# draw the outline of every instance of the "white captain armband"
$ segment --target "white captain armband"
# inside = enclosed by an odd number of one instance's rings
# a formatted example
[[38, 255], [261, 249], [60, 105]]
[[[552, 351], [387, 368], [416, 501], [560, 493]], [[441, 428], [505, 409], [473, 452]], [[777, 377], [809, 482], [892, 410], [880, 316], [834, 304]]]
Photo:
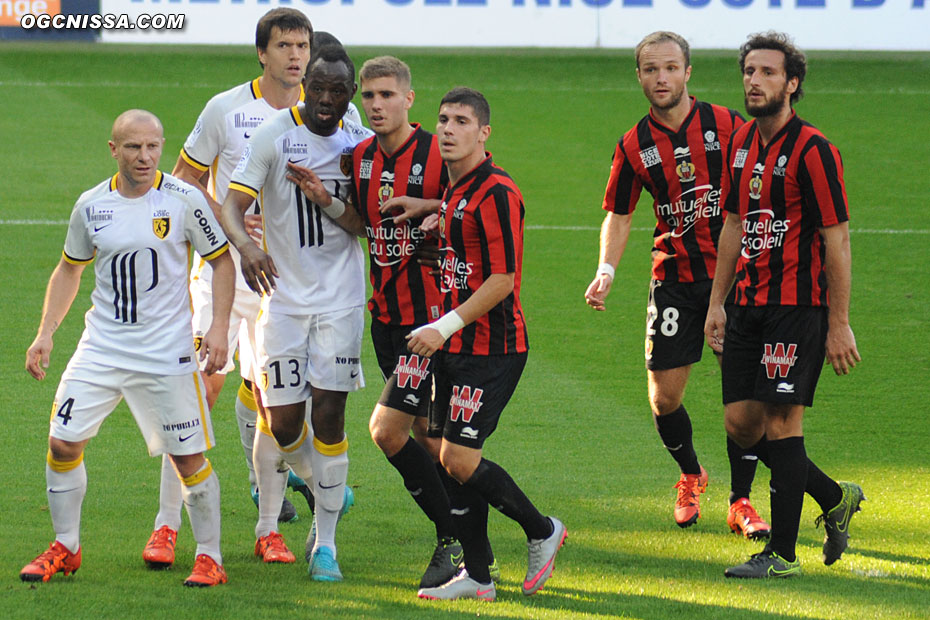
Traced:
[[596, 278], [603, 274], [609, 276], [612, 281], [615, 276], [615, 268], [608, 263], [605, 262], [600, 264], [597, 269], [596, 274]]

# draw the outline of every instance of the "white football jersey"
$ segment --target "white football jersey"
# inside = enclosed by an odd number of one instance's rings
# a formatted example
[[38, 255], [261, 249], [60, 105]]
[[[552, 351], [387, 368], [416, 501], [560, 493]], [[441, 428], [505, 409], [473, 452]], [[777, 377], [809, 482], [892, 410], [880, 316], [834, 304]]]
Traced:
[[157, 374], [178, 375], [197, 371], [191, 322], [191, 305], [188, 287], [189, 244], [208, 261], [228, 250], [227, 239], [200, 191], [174, 177], [157, 172], [153, 188], [140, 198], [125, 198], [117, 190], [117, 174], [81, 195], [72, 210], [64, 250], [64, 259], [74, 264], [85, 264], [95, 260], [95, 287], [91, 295], [92, 306], [85, 315], [85, 329], [79, 345], [87, 359], [127, 370]]
[[[189, 164], [200, 171], [209, 171], [208, 191], [218, 203], [222, 204], [226, 196], [231, 175], [241, 156], [249, 139], [260, 124], [278, 111], [263, 98], [259, 85], [259, 77], [255, 79], [218, 94], [208, 101], [182, 148], [181, 157]], [[241, 274], [239, 252], [230, 245], [230, 252], [236, 267], [236, 281], [237, 295], [254, 295]], [[192, 267], [191, 280], [201, 279], [207, 290], [212, 279], [212, 270], [205, 267], [205, 262], [197, 257]], [[253, 205], [248, 213], [257, 213], [257, 205]], [[302, 102], [304, 94], [301, 86], [299, 98]]]
[[310, 168], [319, 176], [331, 194], [346, 201], [350, 193], [352, 152], [355, 145], [372, 135], [371, 130], [345, 119], [332, 136], [320, 136], [313, 133], [304, 125], [300, 113], [303, 108], [301, 104], [276, 114], [256, 130], [232, 176], [230, 187], [261, 199], [265, 251], [273, 258], [280, 277], [276, 281], [276, 288], [268, 302], [270, 308], [279, 313], [302, 315], [335, 311], [365, 303], [364, 256], [359, 240], [324, 214], [318, 205], [308, 201], [297, 186], [286, 178], [288, 161]]

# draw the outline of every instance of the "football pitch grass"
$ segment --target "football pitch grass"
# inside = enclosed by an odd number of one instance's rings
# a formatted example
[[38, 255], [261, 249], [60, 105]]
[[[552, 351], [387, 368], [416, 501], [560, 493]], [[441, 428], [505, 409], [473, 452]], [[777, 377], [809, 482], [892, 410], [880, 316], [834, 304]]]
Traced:
[[[799, 114], [822, 130], [843, 153], [851, 214], [853, 273], [851, 321], [864, 362], [845, 378], [825, 369], [805, 428], [808, 453], [831, 477], [859, 482], [869, 499], [852, 522], [850, 548], [832, 568], [820, 562], [823, 530], [813, 528], [818, 506], [806, 498], [797, 548], [804, 575], [794, 579], [758, 582], [724, 580], [723, 571], [761, 548], [727, 532], [725, 521], [729, 484], [717, 367], [711, 354], [694, 367], [685, 402], [692, 416], [696, 449], [711, 478], [697, 525], [682, 531], [671, 520], [677, 469], [657, 438], [648, 410], [642, 352], [653, 215], [644, 197], [605, 314], [586, 308], [582, 295], [596, 268], [601, 199], [615, 141], [647, 111], [629, 51], [464, 51], [392, 50], [411, 65], [417, 97], [411, 117], [432, 129], [440, 96], [460, 83], [483, 90], [492, 105], [492, 135], [487, 146], [524, 192], [527, 208], [522, 298], [528, 319], [531, 353], [522, 381], [485, 453], [511, 473], [542, 511], [559, 516], [570, 530], [552, 578], [540, 594], [527, 599], [519, 592], [527, 553], [519, 526], [492, 510], [490, 533], [504, 575], [496, 603], [418, 601], [414, 590], [435, 543], [432, 530], [368, 435], [367, 419], [382, 387], [367, 335], [362, 348], [369, 387], [349, 397], [346, 417], [356, 506], [341, 523], [337, 537], [344, 584], [310, 583], [304, 563], [265, 566], [253, 555], [255, 510], [250, 499], [233, 413], [236, 381], [231, 377], [212, 414], [219, 445], [209, 455], [222, 482], [223, 550], [229, 585], [195, 592], [180, 586], [192, 566], [194, 544], [185, 515], [173, 570], [149, 572], [140, 557], [156, 512], [160, 462], [150, 457], [124, 404], [109, 418], [85, 454], [89, 483], [82, 520], [83, 566], [74, 576], [36, 585], [21, 584], [17, 572], [54, 538], [43, 487], [48, 414], [57, 381], [79, 337], [94, 275], [88, 268], [71, 313], [57, 333], [48, 378], [36, 383], [23, 370], [24, 352], [34, 337], [47, 278], [60, 255], [70, 209], [79, 194], [116, 171], [106, 145], [113, 118], [128, 107], [148, 108], [164, 121], [167, 142], [160, 168], [170, 172], [183, 141], [208, 97], [259, 74], [252, 49], [241, 47], [36, 46], [4, 42], [0, 49], [0, 272], [2, 279], [2, 409], [7, 441], [0, 457], [0, 614], [7, 618], [462, 618], [466, 617], [574, 619], [589, 618], [926, 618], [930, 612], [930, 474], [926, 412], [930, 377], [930, 219], [926, 199], [930, 93], [929, 54], [812, 53]], [[735, 52], [694, 52], [690, 91], [700, 98], [743, 110]], [[302, 519], [280, 528], [299, 557], [311, 517], [299, 496], [291, 495]], [[768, 518], [768, 470], [760, 465], [751, 499]], [[384, 50], [350, 49], [357, 64]]]

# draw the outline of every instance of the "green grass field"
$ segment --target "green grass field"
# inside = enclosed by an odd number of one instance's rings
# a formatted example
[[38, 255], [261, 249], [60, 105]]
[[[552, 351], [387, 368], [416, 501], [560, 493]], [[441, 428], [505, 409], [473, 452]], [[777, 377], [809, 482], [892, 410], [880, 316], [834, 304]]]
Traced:
[[[930, 607], [930, 545], [923, 521], [930, 512], [927, 407], [930, 365], [930, 214], [926, 203], [928, 114], [930, 54], [812, 53], [799, 114], [823, 130], [843, 153], [852, 219], [853, 278], [852, 323], [864, 361], [846, 378], [825, 371], [805, 429], [808, 453], [831, 476], [860, 482], [869, 500], [853, 522], [851, 548], [833, 568], [820, 563], [821, 530], [815, 530], [816, 503], [805, 502], [798, 551], [805, 574], [793, 580], [759, 583], [727, 582], [722, 571], [760, 549], [730, 534], [725, 525], [728, 482], [718, 368], [710, 356], [694, 368], [685, 401], [692, 415], [696, 448], [711, 477], [699, 524], [682, 532], [670, 517], [678, 470], [656, 436], [647, 405], [642, 350], [652, 214], [644, 199], [605, 314], [589, 311], [581, 297], [596, 268], [600, 203], [615, 140], [647, 111], [629, 52], [392, 50], [411, 64], [417, 97], [412, 117], [431, 129], [440, 96], [460, 83], [485, 91], [492, 106], [491, 152], [522, 188], [527, 203], [523, 296], [533, 350], [523, 380], [485, 452], [508, 469], [543, 511], [558, 515], [568, 526], [569, 538], [550, 583], [529, 600], [519, 592], [527, 553], [519, 527], [497, 513], [491, 516], [491, 537], [505, 577], [495, 604], [418, 601], [414, 589], [434, 544], [431, 527], [403, 490], [399, 477], [368, 438], [367, 420], [381, 387], [368, 338], [363, 346], [369, 387], [349, 397], [350, 479], [359, 503], [339, 526], [339, 559], [347, 581], [333, 585], [310, 583], [305, 564], [265, 566], [252, 556], [255, 510], [249, 497], [233, 412], [232, 378], [212, 415], [220, 445], [209, 454], [223, 484], [223, 548], [230, 584], [207, 591], [191, 591], [179, 585], [191, 567], [194, 545], [185, 516], [174, 570], [150, 573], [139, 558], [156, 513], [159, 463], [150, 457], [125, 406], [119, 406], [86, 452], [89, 488], [83, 510], [83, 566], [76, 576], [33, 587], [20, 583], [17, 572], [53, 539], [44, 491], [47, 416], [57, 381], [78, 339], [93, 279], [88, 271], [70, 316], [58, 332], [48, 379], [36, 383], [23, 370], [24, 353], [35, 333], [47, 278], [60, 256], [68, 215], [77, 195], [115, 171], [106, 144], [113, 118], [127, 107], [149, 108], [163, 119], [168, 141], [160, 168], [170, 171], [183, 141], [208, 97], [259, 73], [249, 48], [176, 47], [40, 46], [6, 43], [0, 46], [0, 274], [4, 329], [0, 330], [0, 400], [7, 440], [0, 459], [0, 612], [6, 618], [434, 618], [578, 619], [587, 618], [927, 618]], [[742, 110], [740, 83], [734, 52], [695, 52], [691, 93]], [[302, 549], [310, 513], [294, 498], [302, 519], [281, 529], [293, 550]], [[760, 466], [752, 499], [768, 517], [767, 470]], [[383, 50], [350, 49], [357, 63]]]

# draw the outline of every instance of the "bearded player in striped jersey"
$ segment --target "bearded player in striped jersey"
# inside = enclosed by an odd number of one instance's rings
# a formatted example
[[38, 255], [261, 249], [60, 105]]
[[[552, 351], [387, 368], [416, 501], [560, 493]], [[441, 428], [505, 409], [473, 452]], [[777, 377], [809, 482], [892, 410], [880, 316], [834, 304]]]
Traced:
[[[593, 309], [603, 311], [616, 269], [626, 245], [636, 204], [644, 187], [652, 196], [657, 221], [654, 236], [652, 280], [647, 308], [646, 355], [649, 400], [659, 437], [681, 470], [674, 512], [675, 522], [683, 528], [693, 525], [700, 516], [699, 498], [707, 486], [708, 474], [699, 462], [692, 440], [691, 419], [682, 401], [692, 365], [701, 359], [704, 342], [703, 326], [716, 260], [716, 243], [722, 223], [718, 201], [721, 174], [729, 135], [744, 122], [737, 112], [689, 97], [687, 87], [691, 72], [689, 44], [678, 34], [661, 31], [646, 36], [636, 47], [637, 76], [651, 105], [649, 114], [623, 136], [616, 147], [603, 206], [608, 211], [601, 230], [600, 264], [584, 298]], [[728, 438], [727, 449], [732, 476], [727, 524], [748, 538], [764, 538], [771, 530], [748, 501], [757, 458]]]
[[56, 537], [54, 543], [19, 573], [23, 581], [48, 581], [56, 572], [75, 573], [81, 565], [80, 515], [87, 484], [84, 456], [85, 447], [121, 399], [125, 398], [152, 456], [167, 454], [174, 465], [197, 545], [194, 568], [184, 585], [211, 586], [227, 582], [220, 551], [220, 492], [218, 479], [204, 453], [214, 443], [209, 411], [194, 349], [187, 275], [189, 245], [193, 247], [213, 268], [213, 320], [200, 345], [200, 356], [207, 376], [225, 366], [228, 350], [226, 334], [234, 291], [235, 267], [227, 252], [228, 244], [204, 197], [194, 187], [156, 170], [164, 143], [162, 124], [151, 112], [131, 109], [116, 118], [109, 145], [119, 173], [81, 195], [72, 212], [62, 258], [49, 281], [38, 334], [27, 352], [26, 370], [37, 379], [43, 380], [53, 346], [52, 335], [68, 312], [77, 293], [85, 264], [95, 261], [95, 286], [91, 296], [93, 306], [85, 315], [86, 329], [59, 383], [52, 410], [46, 471], [49, 508]]
[[[261, 371], [261, 395], [267, 415], [256, 441], [270, 442], [296, 474], [314, 482], [316, 534], [310, 564], [311, 578], [318, 581], [341, 581], [343, 577], [337, 561], [335, 539], [336, 523], [345, 503], [348, 442], [343, 429], [347, 394], [364, 386], [360, 357], [365, 302], [364, 257], [357, 239], [334, 222], [350, 193], [352, 149], [371, 134], [370, 130], [343, 118], [356, 89], [353, 63], [342, 48], [333, 46], [322, 49], [303, 78], [307, 102], [276, 114], [257, 129], [233, 174], [223, 209], [224, 226], [241, 255], [242, 273], [251, 289], [264, 295], [256, 339]], [[288, 177], [292, 164], [311, 168], [336, 200], [329, 206], [310, 201]], [[262, 250], [253, 243], [244, 226], [243, 215], [260, 193], [264, 234]], [[305, 419], [306, 403], [312, 395], [312, 435]]]
[[[835, 481], [816, 466], [806, 454], [803, 430], [805, 408], [810, 407], [825, 357], [838, 375], [845, 375], [860, 359], [849, 320], [851, 261], [848, 221], [849, 213], [840, 152], [820, 131], [798, 117], [792, 106], [801, 97], [806, 68], [806, 56], [782, 32], [752, 34], [740, 50], [739, 63], [742, 73], [746, 110], [754, 119], [733, 134], [720, 196], [727, 215], [720, 237], [719, 261], [705, 324], [707, 343], [723, 354], [722, 380], [727, 432], [737, 442], [752, 449], [771, 470], [772, 531], [769, 544], [745, 563], [725, 569], [726, 578], [786, 578], [801, 573], [795, 547], [805, 492], [815, 499], [822, 511], [815, 524], [824, 524], [823, 562], [828, 566], [840, 559], [848, 544], [850, 522], [865, 497], [859, 484]], [[723, 302], [735, 281], [734, 302], [725, 309]]]
[[[291, 107], [303, 99], [301, 81], [310, 57], [312, 26], [302, 11], [279, 7], [268, 12], [256, 24], [255, 46], [262, 72], [261, 76], [215, 96], [206, 104], [180, 153], [172, 174], [201, 189], [218, 218], [230, 177], [242, 154], [248, 139], [262, 122], [278, 110]], [[276, 522], [297, 520], [296, 508], [284, 497], [285, 484], [289, 481], [289, 469], [275, 465], [258, 480], [252, 459], [276, 462], [277, 452], [267, 455], [253, 455], [257, 407], [252, 388], [254, 328], [261, 300], [250, 291], [238, 271], [239, 253], [232, 247], [229, 252], [237, 267], [236, 290], [228, 335], [229, 351], [238, 351], [241, 378], [235, 405], [236, 419], [247, 466], [253, 499], [259, 506], [255, 551], [266, 562], [292, 562], [296, 559], [283, 546]], [[181, 489], [169, 461], [166, 457], [162, 465], [159, 505], [153, 532], [143, 552], [143, 559], [150, 568], [166, 568], [172, 564], [181, 517]], [[208, 326], [212, 309], [212, 272], [200, 257], [195, 256], [190, 287], [194, 310], [193, 322], [195, 342], [200, 342]], [[235, 368], [231, 354], [226, 366], [210, 376], [204, 376], [207, 402], [212, 408], [223, 386], [226, 374]], [[254, 236], [260, 240], [260, 219], [257, 201], [250, 208], [247, 220]], [[312, 496], [303, 481], [290, 473], [290, 485], [305, 493], [312, 506]]]

